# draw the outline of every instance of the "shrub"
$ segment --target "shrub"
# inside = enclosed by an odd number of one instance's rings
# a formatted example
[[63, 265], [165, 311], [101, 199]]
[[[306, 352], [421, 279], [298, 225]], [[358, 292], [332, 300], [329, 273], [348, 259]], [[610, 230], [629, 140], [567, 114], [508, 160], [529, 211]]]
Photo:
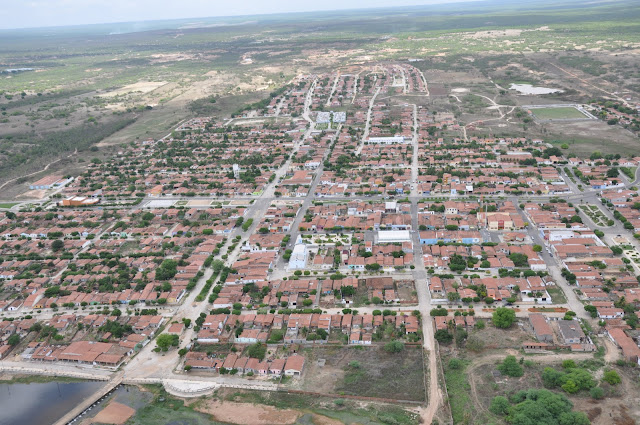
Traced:
[[621, 378], [618, 373], [614, 370], [609, 370], [604, 372], [603, 380], [611, 385], [616, 385], [620, 383], [621, 383]]
[[522, 366], [518, 362], [515, 356], [509, 355], [504, 359], [503, 363], [498, 366], [498, 370], [504, 374], [511, 377], [520, 377], [524, 375], [524, 370]]
[[404, 350], [404, 345], [405, 344], [400, 341], [391, 341], [384, 345], [385, 352], [386, 351], [390, 353], [398, 353]]
[[600, 387], [592, 387], [590, 391], [590, 396], [594, 399], [598, 400], [604, 398], [604, 390]]
[[455, 358], [451, 358], [448, 363], [448, 367], [451, 369], [461, 369], [463, 365], [463, 362], [459, 359]]
[[497, 415], [506, 415], [510, 407], [510, 404], [507, 398], [502, 396], [497, 396], [492, 399], [489, 409], [491, 412]]
[[451, 335], [448, 331], [444, 329], [439, 329], [441, 330], [436, 331], [434, 335], [435, 338], [438, 342], [443, 343], [448, 343], [452, 341], [453, 339], [453, 335]]

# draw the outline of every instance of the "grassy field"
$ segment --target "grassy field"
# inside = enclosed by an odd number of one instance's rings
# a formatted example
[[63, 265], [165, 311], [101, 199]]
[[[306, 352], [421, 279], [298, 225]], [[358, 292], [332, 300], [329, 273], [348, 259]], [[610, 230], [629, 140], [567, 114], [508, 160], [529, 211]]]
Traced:
[[558, 107], [556, 108], [536, 108], [532, 110], [533, 113], [536, 118], [542, 120], [567, 119], [588, 119], [585, 115], [576, 109], [572, 107]]
[[18, 204], [19, 203], [0, 203], [0, 208], [5, 209], [9, 209]]
[[200, 425], [224, 425], [223, 423], [215, 421], [208, 415], [195, 411], [190, 407], [184, 406], [184, 401], [165, 395], [157, 396], [152, 403], [136, 411], [135, 415], [127, 421], [127, 424], [134, 425], [156, 425], [177, 424]]

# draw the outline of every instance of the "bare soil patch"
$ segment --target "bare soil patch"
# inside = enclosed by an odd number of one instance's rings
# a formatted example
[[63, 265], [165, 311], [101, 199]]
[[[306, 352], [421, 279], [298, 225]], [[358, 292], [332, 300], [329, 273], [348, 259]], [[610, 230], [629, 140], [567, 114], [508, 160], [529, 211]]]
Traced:
[[136, 411], [132, 408], [120, 403], [116, 402], [112, 402], [94, 417], [92, 423], [106, 424], [121, 425], [125, 423], [128, 419], [134, 415]]
[[195, 410], [212, 415], [217, 420], [222, 422], [243, 425], [285, 425], [294, 424], [302, 414], [301, 412], [289, 409], [280, 410], [270, 406], [265, 406], [246, 403], [241, 403], [223, 402], [212, 400], [207, 400], [207, 402], [196, 406]]

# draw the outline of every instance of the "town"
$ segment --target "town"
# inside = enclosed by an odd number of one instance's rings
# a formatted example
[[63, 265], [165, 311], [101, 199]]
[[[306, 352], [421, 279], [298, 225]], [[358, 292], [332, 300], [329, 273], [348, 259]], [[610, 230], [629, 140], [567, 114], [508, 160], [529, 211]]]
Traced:
[[[421, 71], [408, 62], [388, 62], [320, 74], [300, 75], [259, 104], [249, 105], [226, 120], [200, 116], [183, 122], [164, 138], [129, 141], [110, 159], [94, 159], [79, 176], [51, 173], [28, 184], [36, 199], [18, 203], [0, 212], [0, 368], [4, 371], [104, 379], [112, 385], [158, 383], [176, 397], [202, 396], [224, 387], [270, 391], [284, 390], [427, 404], [419, 415], [424, 424], [460, 414], [448, 406], [449, 377], [459, 368], [458, 350], [500, 350], [507, 366], [510, 353], [529, 362], [577, 361], [603, 357], [620, 367], [639, 363], [640, 276], [640, 157], [596, 153], [581, 158], [549, 140], [469, 135], [480, 123], [460, 124], [454, 113], [432, 106], [431, 98], [447, 99], [450, 94], [432, 88]], [[571, 110], [609, 120], [620, 109], [587, 103]], [[391, 379], [390, 371], [405, 382], [404, 388], [382, 393], [370, 383]], [[351, 377], [349, 383], [327, 380], [336, 370]], [[623, 115], [637, 122], [638, 104]], [[533, 107], [523, 112], [533, 120], [542, 119]], [[511, 376], [505, 365], [494, 386]], [[583, 389], [602, 388], [593, 382]]]

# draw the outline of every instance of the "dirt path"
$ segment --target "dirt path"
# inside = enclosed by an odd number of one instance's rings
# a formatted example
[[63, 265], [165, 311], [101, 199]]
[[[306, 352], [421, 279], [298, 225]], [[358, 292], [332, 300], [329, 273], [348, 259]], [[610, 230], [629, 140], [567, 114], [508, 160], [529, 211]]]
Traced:
[[628, 102], [622, 98], [617, 95], [606, 90], [593, 84], [571, 72], [549, 61], [549, 64], [568, 75], [588, 86], [589, 86], [607, 94], [620, 101], [626, 106], [629, 106]]
[[[467, 127], [472, 126], [480, 122], [484, 123], [490, 121], [504, 120], [507, 115], [511, 115], [517, 106], [506, 105], [502, 105], [498, 104], [492, 99], [486, 96], [473, 93], [469, 93], [474, 95], [488, 100], [491, 104], [490, 108], [497, 110], [501, 117], [497, 118], [483, 119], [474, 121], [462, 126], [463, 137], [466, 142], [468, 142]], [[502, 108], [510, 108], [508, 107], [512, 108], [506, 112], [502, 112]], [[451, 95], [454, 97], [460, 102], [460, 100], [456, 95]], [[509, 117], [505, 120], [509, 121]]]

